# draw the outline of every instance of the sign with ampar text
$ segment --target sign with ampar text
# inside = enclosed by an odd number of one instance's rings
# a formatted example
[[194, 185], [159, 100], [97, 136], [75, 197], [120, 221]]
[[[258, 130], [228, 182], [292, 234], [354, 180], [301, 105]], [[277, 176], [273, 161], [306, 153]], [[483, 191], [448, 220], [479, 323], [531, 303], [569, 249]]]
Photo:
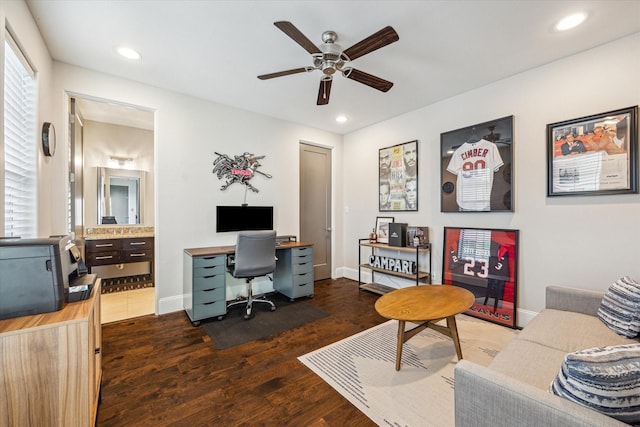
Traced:
[[415, 261], [400, 259], [393, 258], [377, 255], [371, 255], [369, 258], [369, 265], [372, 267], [386, 270], [398, 273], [411, 274], [416, 274], [417, 270], [417, 265]]

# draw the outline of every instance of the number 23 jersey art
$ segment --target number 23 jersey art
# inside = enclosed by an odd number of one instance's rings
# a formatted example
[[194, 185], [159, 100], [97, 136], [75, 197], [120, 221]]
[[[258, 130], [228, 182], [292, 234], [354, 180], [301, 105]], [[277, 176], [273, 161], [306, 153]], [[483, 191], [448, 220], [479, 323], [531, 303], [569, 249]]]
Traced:
[[460, 209], [475, 211], [490, 211], [490, 199], [493, 182], [493, 175], [504, 164], [496, 145], [489, 141], [482, 139], [474, 143], [463, 143], [452, 155], [447, 170], [457, 176], [456, 200]]

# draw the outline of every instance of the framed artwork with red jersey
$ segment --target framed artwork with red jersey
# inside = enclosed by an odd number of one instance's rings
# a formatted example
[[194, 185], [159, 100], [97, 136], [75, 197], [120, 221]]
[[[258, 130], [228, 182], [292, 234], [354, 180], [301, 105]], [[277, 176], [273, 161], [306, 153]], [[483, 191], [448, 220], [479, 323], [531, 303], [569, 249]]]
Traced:
[[548, 163], [547, 196], [553, 196], [575, 195], [573, 196], [638, 193], [638, 106], [613, 111], [555, 123], [547, 124], [547, 155]]
[[472, 306], [464, 313], [472, 316], [513, 328], [517, 327], [516, 321], [518, 254], [518, 230], [444, 227], [443, 284], [462, 287], [473, 293], [475, 300]]
[[513, 115], [447, 132], [441, 134], [441, 212], [480, 212], [513, 211], [513, 192], [512, 185], [513, 163]]

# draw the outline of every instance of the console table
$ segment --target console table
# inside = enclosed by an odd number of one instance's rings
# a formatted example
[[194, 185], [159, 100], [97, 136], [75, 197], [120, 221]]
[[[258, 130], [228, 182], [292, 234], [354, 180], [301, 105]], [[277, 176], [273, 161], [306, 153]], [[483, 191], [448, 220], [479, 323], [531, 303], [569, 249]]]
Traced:
[[[216, 246], [212, 247], [185, 249], [183, 256], [183, 307], [193, 325], [198, 326], [201, 320], [214, 317], [222, 318], [226, 313], [226, 256], [235, 253], [235, 246]], [[313, 247], [311, 243], [289, 241], [280, 243], [276, 247], [277, 258], [276, 269], [273, 274], [273, 284], [274, 290], [292, 299], [307, 296], [313, 296], [314, 288], [313, 261]]]
[[0, 426], [94, 426], [96, 419], [102, 373], [101, 360], [100, 281], [93, 276], [91, 280], [96, 280], [91, 296], [85, 300], [66, 304], [60, 311], [0, 320], [0, 396]]

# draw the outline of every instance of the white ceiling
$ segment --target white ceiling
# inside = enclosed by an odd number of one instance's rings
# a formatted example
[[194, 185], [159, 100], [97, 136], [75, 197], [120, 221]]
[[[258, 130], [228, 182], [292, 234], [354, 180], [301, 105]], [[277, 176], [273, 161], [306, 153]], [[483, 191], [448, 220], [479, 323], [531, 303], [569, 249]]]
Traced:
[[[459, 1], [176, 1], [26, 0], [54, 60], [137, 81], [246, 110], [338, 133], [344, 134], [564, 57], [640, 31], [640, 0], [572, 1], [531, 0]], [[304, 73], [262, 81], [256, 75], [312, 65], [311, 55], [272, 24], [282, 20], [291, 22], [314, 43], [320, 44], [322, 31], [332, 30], [338, 33], [338, 43], [346, 48], [390, 24], [399, 35], [399, 41], [353, 61], [353, 67], [393, 82], [393, 88], [386, 94], [341, 76], [334, 77], [329, 106], [316, 106], [316, 100], [321, 72]], [[585, 10], [589, 15], [587, 22], [574, 30], [562, 33], [554, 31], [553, 24], [565, 14]], [[136, 62], [119, 57], [114, 49], [122, 44], [141, 52], [142, 61]], [[335, 123], [335, 117], [342, 114], [350, 119], [344, 124]]]

